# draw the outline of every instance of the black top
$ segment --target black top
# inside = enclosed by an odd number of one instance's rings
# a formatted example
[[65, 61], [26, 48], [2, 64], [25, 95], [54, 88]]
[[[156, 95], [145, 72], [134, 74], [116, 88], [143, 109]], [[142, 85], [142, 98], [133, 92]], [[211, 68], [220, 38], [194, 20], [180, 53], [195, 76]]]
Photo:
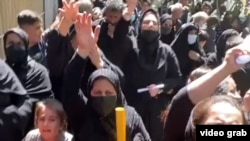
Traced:
[[204, 64], [204, 60], [201, 58], [200, 60], [196, 61], [191, 60], [188, 55], [191, 50], [196, 52], [200, 54], [200, 56], [204, 56], [204, 55], [201, 50], [199, 45], [198, 38], [197, 39], [195, 43], [191, 45], [188, 44], [188, 35], [189, 31], [194, 30], [199, 31], [198, 27], [191, 23], [186, 23], [188, 24], [183, 24], [176, 34], [176, 36], [174, 40], [170, 45], [174, 51], [178, 59], [182, 75], [185, 78], [190, 74], [192, 70], [201, 65]]
[[24, 135], [24, 130], [26, 127], [29, 119], [31, 115], [31, 112], [32, 102], [28, 101], [25, 96], [26, 92], [22, 85], [14, 73], [11, 69], [4, 61], [0, 60], [0, 114], [0, 140], [5, 141], [21, 141]]
[[[160, 35], [160, 31], [158, 31], [158, 35], [152, 42], [148, 42], [144, 40], [141, 36], [141, 31], [143, 30], [139, 26], [139, 33], [137, 38], [131, 31], [130, 27], [129, 22], [127, 22], [122, 18], [116, 27], [119, 29], [123, 29], [123, 33], [125, 33], [125, 35], [129, 35], [130, 40], [127, 44], [128, 48], [132, 48], [129, 53], [129, 55], [126, 60], [124, 64], [123, 72], [125, 73], [126, 84], [125, 92], [125, 96], [129, 104], [133, 106], [141, 102], [144, 98], [148, 98], [149, 94], [148, 93], [144, 94], [138, 94], [136, 90], [140, 88], [144, 88], [152, 84], [163, 84], [165, 85], [164, 89], [164, 93], [166, 93], [170, 90], [175, 88], [180, 82], [181, 75], [178, 62], [175, 54], [169, 46], [159, 41]], [[142, 21], [145, 15], [149, 12], [156, 14], [156, 12], [150, 9], [144, 13], [141, 17], [140, 21]]]
[[164, 141], [184, 141], [185, 137], [185, 132], [186, 126], [188, 122], [189, 117], [192, 110], [195, 105], [191, 102], [188, 96], [186, 86], [179, 91], [173, 99], [171, 103], [169, 113], [166, 121], [165, 128]]
[[[114, 72], [118, 72], [109, 64], [105, 63], [105, 70], [101, 69], [96, 71], [88, 72], [85, 73], [86, 69], [83, 68], [88, 68], [88, 59], [83, 59], [76, 54], [71, 61], [68, 66], [66, 70], [65, 78], [64, 82], [63, 99], [63, 104], [69, 118], [69, 122], [73, 129], [76, 141], [81, 140], [92, 141], [101, 140], [108, 141], [110, 134], [109, 132], [115, 131], [115, 126], [111, 123], [115, 123], [114, 111], [109, 115], [101, 118], [93, 109], [91, 105], [91, 100], [89, 99], [86, 104], [86, 97], [90, 98], [90, 94], [90, 90], [93, 84], [94, 80], [100, 76], [107, 78], [114, 86], [117, 92], [117, 106], [121, 106], [125, 107], [127, 115], [127, 140], [134, 140], [149, 141], [150, 139], [148, 134], [146, 131], [141, 119], [135, 111], [134, 109], [126, 105], [126, 102], [118, 82], [120, 78], [116, 77], [111, 77], [115, 75], [110, 75], [111, 70], [114, 70]], [[85, 89], [86, 93], [80, 93], [79, 91], [81, 79], [81, 74], [88, 75], [88, 82]], [[111, 130], [107, 131], [105, 127], [108, 126]], [[79, 107], [82, 109], [79, 112]], [[104, 71], [109, 72], [105, 73]], [[119, 73], [115, 73], [116, 75]], [[91, 76], [89, 74], [90, 72]]]
[[[7, 58], [6, 60], [7, 64], [11, 67], [17, 76], [24, 87], [27, 91], [27, 92], [31, 97], [36, 96], [45, 98], [53, 94], [51, 90], [51, 85], [48, 72], [46, 68], [32, 59], [28, 56], [28, 37], [26, 33], [22, 30], [18, 28], [14, 28], [7, 31], [4, 35], [4, 47]], [[19, 36], [24, 43], [25, 47], [26, 57], [23, 61], [18, 63], [10, 61], [9, 56], [10, 55], [7, 51], [6, 41], [9, 34], [10, 34], [13, 33]]]

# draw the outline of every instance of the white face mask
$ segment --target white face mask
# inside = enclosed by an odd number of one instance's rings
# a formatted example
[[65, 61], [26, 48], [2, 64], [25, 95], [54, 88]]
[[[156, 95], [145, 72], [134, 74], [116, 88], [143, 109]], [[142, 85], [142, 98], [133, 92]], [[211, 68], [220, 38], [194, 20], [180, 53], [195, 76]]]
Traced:
[[189, 34], [188, 37], [188, 43], [191, 45], [195, 43], [197, 39], [197, 35]]

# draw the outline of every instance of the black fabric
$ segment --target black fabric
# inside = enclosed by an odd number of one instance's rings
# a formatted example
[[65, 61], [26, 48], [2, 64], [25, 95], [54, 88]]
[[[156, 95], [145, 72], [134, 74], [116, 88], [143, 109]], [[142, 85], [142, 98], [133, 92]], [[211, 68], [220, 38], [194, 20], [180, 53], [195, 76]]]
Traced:
[[[26, 33], [22, 30], [18, 28], [14, 28], [7, 31], [4, 35], [4, 47], [5, 51], [7, 47], [6, 42], [7, 38], [10, 33], [13, 33], [19, 36], [24, 43], [27, 54], [27, 56], [26, 61], [20, 64], [17, 64], [13, 63], [7, 59], [6, 61], [15, 73], [27, 92], [27, 95], [31, 98], [33, 102], [32, 109], [33, 115], [35, 111], [35, 104], [36, 102], [46, 98], [53, 97], [53, 93], [51, 89], [51, 82], [50, 82], [48, 70], [41, 64], [32, 59], [28, 56], [28, 37]], [[27, 126], [26, 128], [25, 126], [25, 132], [27, 132], [34, 127], [34, 117], [31, 117], [28, 122], [29, 122]]]
[[[48, 55], [47, 53], [48, 66], [49, 74], [52, 86], [52, 89], [54, 93], [56, 100], [57, 98], [60, 102], [62, 99], [62, 89], [64, 74], [65, 69], [68, 63], [72, 57], [74, 53], [74, 50], [71, 44], [70, 40], [71, 38], [72, 39], [75, 34], [73, 33], [69, 35], [70, 36], [62, 36], [57, 30], [53, 29], [54, 30], [50, 30], [45, 36], [44, 40], [47, 42], [48, 46], [48, 51], [47, 49]], [[73, 32], [74, 26], [72, 26], [71, 31]], [[71, 36], [72, 34], [72, 38], [68, 37]]]
[[163, 66], [167, 57], [163, 50], [164, 50], [163, 48], [159, 48], [160, 44], [159, 40], [160, 36], [160, 29], [155, 33], [157, 34], [154, 39], [155, 40], [150, 41], [146, 40], [143, 36], [143, 31], [145, 31], [141, 29], [141, 25], [144, 18], [148, 13], [153, 13], [158, 19], [159, 21], [159, 17], [157, 16], [157, 12], [152, 9], [148, 9], [150, 10], [145, 11], [140, 18], [139, 34], [137, 39], [138, 41], [138, 48], [134, 48], [138, 58], [139, 65], [144, 69], [148, 71], [155, 71]]
[[[104, 70], [103, 69], [97, 70], [92, 70], [92, 72], [86, 72], [89, 64], [89, 59], [83, 59], [76, 54], [70, 62], [66, 70], [65, 78], [64, 83], [68, 87], [64, 87], [63, 94], [63, 103], [66, 111], [69, 118], [70, 123], [74, 129], [75, 140], [78, 141], [84, 140], [89, 141], [103, 140], [104, 141], [111, 141], [116, 138], [112, 135], [116, 135], [115, 128], [115, 116], [113, 111], [110, 115], [104, 117], [100, 117], [93, 109], [89, 100], [87, 106], [84, 97], [90, 98], [90, 91], [92, 84], [96, 78], [106, 76], [110, 81], [114, 85], [118, 95], [117, 106], [124, 106], [127, 112], [127, 140], [133, 140], [137, 139], [142, 141], [146, 140], [146, 141], [150, 140], [148, 133], [146, 131], [140, 118], [134, 110], [134, 109], [126, 105], [125, 99], [122, 95], [121, 86], [119, 86], [120, 81], [119, 74], [112, 74], [115, 72], [111, 72], [110, 64], [106, 64], [104, 68], [107, 68]], [[90, 86], [85, 89], [85, 96], [82, 94], [77, 94], [80, 86], [78, 82], [81, 82], [81, 77], [79, 77], [83, 72], [83, 75], [88, 75], [89, 80], [87, 81], [90, 82], [85, 85]], [[79, 107], [81, 107], [82, 111], [79, 111]], [[104, 74], [103, 71], [106, 71]]]
[[[128, 54], [131, 49], [129, 45], [130, 43], [126, 33], [127, 30], [131, 30], [128, 28], [133, 28], [128, 26], [127, 25], [130, 25], [130, 22], [126, 22], [122, 24], [124, 24], [119, 27], [116, 25], [113, 35], [113, 38], [111, 38], [108, 34], [108, 28], [109, 24], [105, 19], [101, 19], [99, 20], [98, 20], [93, 23], [93, 27], [95, 27], [97, 25], [101, 25], [100, 32], [97, 44], [98, 44], [99, 47], [105, 55], [107, 59], [115, 65], [122, 69], [123, 68], [123, 64]], [[121, 40], [121, 39], [125, 39], [126, 40]]]
[[246, 63], [248, 64], [244, 64], [246, 65], [238, 71], [232, 74], [232, 76], [234, 80], [237, 85], [237, 90], [241, 91], [240, 92], [240, 94], [243, 98], [245, 94], [250, 88], [250, 63]]
[[173, 99], [170, 105], [170, 108], [168, 116], [166, 121], [165, 128], [164, 137], [164, 141], [184, 141], [185, 137], [185, 132], [186, 126], [188, 122], [189, 117], [192, 110], [195, 105], [191, 102], [188, 96], [186, 87], [185, 87], [181, 89]]
[[192, 110], [188, 121], [186, 126], [185, 133], [185, 141], [196, 141], [195, 126], [193, 123], [193, 112], [195, 111]]
[[4, 34], [4, 48], [6, 51], [6, 42], [7, 38], [10, 33], [13, 33], [19, 36], [24, 43], [27, 54], [27, 61], [22, 63], [23, 64], [14, 64], [8, 61], [8, 58], [6, 61], [9, 65], [14, 71], [21, 82], [27, 91], [27, 94], [31, 95], [36, 94], [49, 93], [49, 95], [52, 94], [51, 89], [51, 84], [49, 78], [47, 69], [43, 66], [41, 64], [37, 63], [29, 57], [28, 56], [28, 37], [26, 33], [22, 30], [18, 28], [15, 28], [11, 29]]
[[[125, 96], [127, 100], [129, 105], [133, 106], [136, 110], [142, 117], [145, 125], [150, 133], [152, 140], [157, 140], [162, 137], [163, 128], [159, 125], [164, 126], [159, 118], [159, 113], [164, 110], [166, 105], [170, 100], [171, 98], [166, 96], [166, 93], [170, 90], [175, 88], [179, 84], [181, 76], [177, 59], [175, 54], [169, 46], [159, 41], [160, 36], [159, 31], [156, 31], [158, 35], [153, 42], [149, 42], [142, 37], [143, 30], [139, 27], [139, 33], [138, 37], [130, 33], [130, 39], [132, 43], [132, 50], [127, 58], [123, 69], [125, 76]], [[137, 92], [137, 89], [144, 88], [152, 84], [164, 84], [163, 92], [159, 95], [163, 95], [152, 99], [148, 92], [140, 93]], [[144, 13], [141, 17], [140, 21], [142, 21], [146, 14], [150, 12], [156, 15], [155, 11], [151, 9]], [[159, 107], [156, 109], [148, 108], [151, 107]], [[125, 22], [124, 20], [120, 22]]]
[[1, 67], [0, 72], [0, 93], [5, 94], [11, 94], [13, 93], [19, 95], [25, 95], [26, 93], [26, 91], [22, 84], [20, 82], [15, 74], [11, 68], [2, 60], [0, 60], [0, 69]]
[[[190, 59], [188, 54], [191, 50], [196, 52], [200, 54], [200, 56], [204, 56], [200, 48], [198, 38], [194, 45], [189, 45], [188, 42], [188, 35], [189, 31], [194, 30], [198, 31], [197, 32], [197, 34], [199, 30], [197, 26], [191, 23], [186, 23], [188, 24], [183, 24], [176, 34], [176, 36], [174, 40], [170, 45], [174, 51], [178, 59], [181, 71], [184, 78], [185, 79], [190, 74], [192, 70], [198, 67], [204, 63], [202, 60], [194, 61]], [[185, 81], [184, 83], [186, 83]]]
[[1, 134], [0, 139], [2, 141], [20, 141], [24, 137], [25, 133], [24, 129], [26, 128], [31, 115], [31, 109], [32, 105], [30, 101], [29, 102], [25, 96], [26, 95], [26, 91], [12, 70], [4, 61], [0, 60], [0, 100], [0, 136]]
[[[166, 35], [161, 33], [161, 38], [160, 38], [163, 43], [170, 45], [175, 38], [175, 34], [173, 26], [170, 33]], [[163, 14], [160, 19], [161, 25], [167, 21], [165, 20], [171, 19], [172, 21], [172, 16], [168, 14]]]
[[236, 30], [232, 29], [228, 29], [223, 32], [222, 33], [219, 37], [216, 43], [216, 52], [211, 54], [209, 57], [207, 64], [207, 66], [212, 67], [210, 68], [214, 68], [218, 66], [222, 63], [224, 57], [227, 49], [226, 46], [226, 41], [231, 37], [236, 35], [240, 35], [239, 34]]
[[[75, 135], [79, 134], [80, 128], [81, 130], [82, 123], [78, 123], [80, 121], [84, 122], [81, 120], [84, 119], [87, 101], [87, 99], [91, 97], [89, 96], [87, 92], [87, 88], [88, 80], [90, 76], [97, 68], [94, 66], [89, 58], [85, 59], [83, 59], [78, 55], [75, 53], [67, 66], [66, 66], [64, 75], [63, 79], [62, 92], [62, 103], [66, 112], [68, 119], [69, 123]], [[104, 68], [108, 68], [115, 72], [116, 72], [119, 77], [121, 84], [123, 79], [123, 74], [118, 67], [115, 66], [107, 60], [101, 51], [99, 52], [101, 57], [104, 62]], [[81, 111], [79, 111], [79, 107], [81, 107]], [[77, 137], [76, 138], [76, 140], [80, 140]]]

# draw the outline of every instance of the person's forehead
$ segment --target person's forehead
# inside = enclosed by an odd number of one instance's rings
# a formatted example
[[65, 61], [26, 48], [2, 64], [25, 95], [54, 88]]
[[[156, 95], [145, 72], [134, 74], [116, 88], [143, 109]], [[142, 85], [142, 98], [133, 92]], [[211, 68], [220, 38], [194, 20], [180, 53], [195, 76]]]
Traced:
[[154, 16], [154, 14], [150, 12], [151, 13], [147, 13], [144, 17], [143, 19], [144, 21], [149, 20], [153, 20], [157, 21], [157, 18], [155, 14]]

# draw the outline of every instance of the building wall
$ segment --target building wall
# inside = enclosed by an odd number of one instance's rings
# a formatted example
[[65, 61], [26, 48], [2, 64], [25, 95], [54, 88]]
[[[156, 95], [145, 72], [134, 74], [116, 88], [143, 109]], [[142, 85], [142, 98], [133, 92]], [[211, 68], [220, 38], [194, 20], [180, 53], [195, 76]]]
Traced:
[[[0, 0], [0, 37], [1, 37], [2, 37], [3, 33], [10, 28], [15, 27], [17, 26], [16, 17], [18, 13], [22, 10], [26, 9], [30, 9], [42, 14], [44, 10], [44, 1], [42, 0]], [[4, 58], [3, 51], [3, 45], [2, 38], [1, 38], [0, 49], [0, 58]]]

